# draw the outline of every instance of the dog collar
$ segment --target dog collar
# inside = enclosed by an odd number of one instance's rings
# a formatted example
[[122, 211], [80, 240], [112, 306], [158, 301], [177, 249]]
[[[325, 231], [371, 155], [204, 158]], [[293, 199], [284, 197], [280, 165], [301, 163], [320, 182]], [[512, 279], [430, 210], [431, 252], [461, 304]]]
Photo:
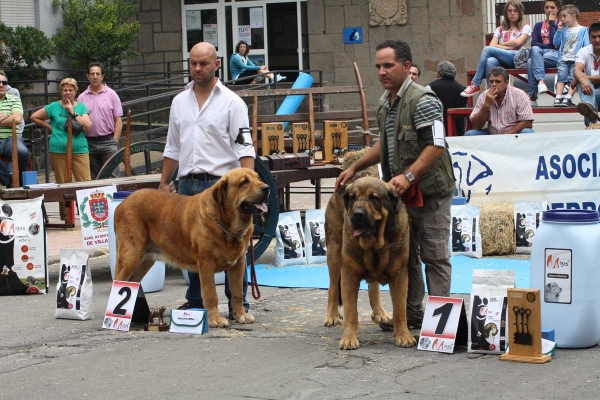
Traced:
[[236, 238], [241, 239], [247, 234], [248, 230], [240, 234], [234, 234], [225, 229], [211, 214], [207, 213], [208, 215], [213, 221], [217, 226], [220, 229], [227, 235]]

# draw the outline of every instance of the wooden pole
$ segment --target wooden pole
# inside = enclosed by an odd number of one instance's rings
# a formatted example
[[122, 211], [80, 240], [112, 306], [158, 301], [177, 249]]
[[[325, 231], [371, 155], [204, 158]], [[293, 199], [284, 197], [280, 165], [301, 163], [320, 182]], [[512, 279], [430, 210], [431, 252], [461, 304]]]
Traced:
[[124, 157], [125, 173], [127, 177], [132, 176], [131, 167], [131, 151], [130, 147], [131, 143], [131, 109], [127, 109], [127, 114], [126, 126], [125, 137]]
[[67, 156], [66, 162], [65, 179], [65, 183], [68, 183], [72, 181], [72, 118], [69, 114], [68, 118], [67, 141], [66, 158]]
[[372, 139], [372, 136], [369, 129], [368, 112], [365, 95], [364, 88], [361, 76], [356, 62], [353, 62], [354, 70], [358, 88], [359, 88], [359, 93], [361, 105], [363, 116], [363, 131], [365, 134], [365, 146], [370, 147]]
[[312, 93], [309, 93], [309, 102], [308, 106], [309, 110], [309, 148], [312, 153], [312, 159], [315, 160], [315, 129], [314, 110], [314, 106], [313, 97]]
[[12, 128], [12, 166], [13, 170], [12, 177], [12, 187], [17, 188], [15, 187], [20, 187], [19, 182], [19, 176], [20, 170], [19, 172], [18, 154], [17, 129], [16, 131], [17, 124], [13, 119]]

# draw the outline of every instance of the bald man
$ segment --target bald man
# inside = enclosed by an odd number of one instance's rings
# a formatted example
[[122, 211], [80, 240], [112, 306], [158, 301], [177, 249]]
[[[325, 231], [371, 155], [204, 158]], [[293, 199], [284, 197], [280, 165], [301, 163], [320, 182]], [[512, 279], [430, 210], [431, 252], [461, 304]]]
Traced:
[[[223, 175], [231, 169], [242, 167], [254, 169], [255, 153], [250, 132], [247, 107], [243, 100], [219, 81], [214, 75], [221, 65], [213, 45], [203, 42], [195, 45], [189, 53], [189, 69], [192, 80], [185, 90], [174, 98], [171, 107], [167, 140], [159, 189], [170, 192], [169, 183], [178, 165], [179, 194], [192, 195], [199, 193], [213, 185]], [[190, 283], [186, 295], [187, 302], [178, 309], [205, 308], [202, 300], [199, 274], [189, 272]], [[227, 273], [226, 271], [225, 292], [229, 300], [229, 318], [234, 319]], [[249, 307], [246, 297], [248, 278], [245, 268], [243, 287], [243, 303], [246, 313]], [[228, 326], [228, 321], [223, 318], [221, 326]], [[251, 320], [253, 316], [247, 316], [246, 321]]]

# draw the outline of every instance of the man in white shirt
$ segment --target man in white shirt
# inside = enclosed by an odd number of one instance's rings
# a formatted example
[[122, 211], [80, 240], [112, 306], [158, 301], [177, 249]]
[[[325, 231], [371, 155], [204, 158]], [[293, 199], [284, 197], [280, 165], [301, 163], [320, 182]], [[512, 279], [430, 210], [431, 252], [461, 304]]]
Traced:
[[581, 102], [577, 106], [579, 113], [586, 117], [589, 122], [596, 123], [598, 120], [598, 106], [600, 98], [600, 21], [590, 25], [588, 29], [590, 42], [591, 44], [582, 48], [577, 52], [577, 56], [574, 68], [574, 76], [578, 84]]
[[[219, 81], [214, 75], [220, 66], [214, 46], [202, 41], [192, 48], [189, 55], [190, 73], [193, 80], [184, 91], [175, 97], [171, 107], [167, 140], [159, 189], [170, 192], [169, 182], [178, 166], [179, 193], [185, 195], [193, 195], [201, 192], [216, 183], [219, 178], [231, 169], [242, 167], [254, 169], [255, 153], [250, 133], [247, 107], [243, 100]], [[189, 272], [190, 283], [186, 295], [187, 302], [178, 309], [204, 308], [201, 293], [199, 274]], [[249, 305], [246, 299], [247, 287], [247, 273], [245, 268], [243, 291], [244, 310], [248, 311]], [[231, 297], [226, 271], [225, 292], [229, 300], [229, 316], [232, 320]]]

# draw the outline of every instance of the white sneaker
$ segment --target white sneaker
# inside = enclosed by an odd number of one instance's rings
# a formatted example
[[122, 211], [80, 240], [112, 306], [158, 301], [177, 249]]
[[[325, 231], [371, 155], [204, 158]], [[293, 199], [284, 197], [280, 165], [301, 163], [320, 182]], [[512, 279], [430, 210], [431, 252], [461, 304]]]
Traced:
[[549, 90], [544, 82], [539, 82], [538, 85], [538, 94], [542, 94], [547, 92]]
[[282, 81], [287, 79], [287, 77], [285, 76], [283, 76], [279, 74], [277, 74], [276, 78], [277, 82]]
[[533, 107], [538, 107], [538, 104], [536, 100], [532, 101], [530, 100], [532, 108]]

